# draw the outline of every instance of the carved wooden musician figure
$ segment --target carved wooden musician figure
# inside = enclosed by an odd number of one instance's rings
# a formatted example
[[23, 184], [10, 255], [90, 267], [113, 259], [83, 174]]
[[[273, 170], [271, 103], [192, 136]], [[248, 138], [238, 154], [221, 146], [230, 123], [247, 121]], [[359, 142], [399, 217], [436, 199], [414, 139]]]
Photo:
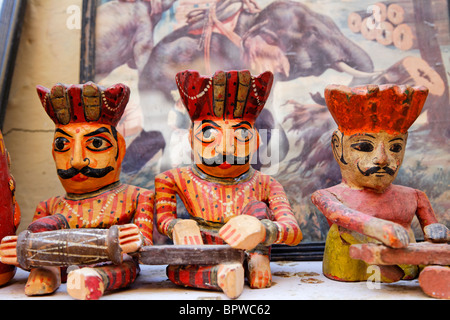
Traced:
[[[59, 178], [66, 192], [64, 196], [56, 196], [42, 202], [37, 206], [33, 221], [27, 229], [34, 234], [54, 230], [60, 231], [78, 229], [80, 242], [90, 237], [85, 230], [93, 228], [106, 229], [117, 225], [120, 250], [124, 253], [137, 251], [141, 245], [152, 244], [154, 197], [153, 191], [121, 183], [119, 178], [126, 147], [124, 138], [115, 128], [121, 117], [127, 104], [130, 92], [127, 86], [119, 83], [106, 89], [90, 82], [84, 84], [67, 86], [59, 83], [50, 90], [41, 86], [37, 87], [38, 94], [46, 112], [56, 125], [52, 151]], [[133, 282], [139, 271], [137, 262], [128, 257], [120, 264], [88, 267], [69, 272], [67, 283], [68, 292], [72, 297], [80, 299], [97, 299], [107, 290], [125, 287]], [[38, 267], [32, 268], [24, 291], [28, 295], [39, 295], [53, 293], [61, 283], [59, 267]], [[19, 263], [15, 245], [11, 247], [11, 238], [7, 243], [1, 245], [2, 262], [14, 264]], [[91, 254], [95, 259], [95, 253], [82, 251], [79, 256], [87, 257]], [[55, 252], [55, 257], [62, 253]]]
[[[262, 110], [269, 95], [273, 79], [272, 73], [266, 72], [256, 77], [252, 76], [248, 71], [218, 71], [211, 77], [200, 76], [198, 72], [187, 70], [176, 75], [176, 80], [183, 104], [187, 109], [192, 122], [189, 136], [194, 160], [194, 165], [186, 167], [173, 169], [157, 175], [155, 182], [155, 200], [158, 230], [173, 239], [175, 244], [228, 244], [235, 248], [247, 250], [247, 278], [251, 288], [264, 288], [271, 285], [269, 250], [271, 244], [276, 243], [295, 245], [301, 241], [302, 234], [282, 186], [273, 178], [253, 169], [251, 165], [251, 160], [259, 145], [259, 135], [254, 126], [255, 120]], [[207, 266], [168, 266], [167, 273], [170, 280], [179, 285], [223, 291], [230, 298], [237, 298], [243, 290], [245, 273], [241, 263]], [[190, 219], [177, 219], [176, 194], [182, 200], [188, 212]]]
[[[332, 148], [334, 156], [340, 167], [342, 175], [342, 183], [327, 189], [316, 191], [312, 196], [312, 201], [326, 217], [331, 227], [328, 233], [323, 262], [323, 272], [329, 278], [341, 281], [363, 281], [369, 277], [368, 266], [364, 261], [350, 258], [349, 247], [354, 244], [376, 242], [392, 248], [406, 248], [410, 242], [416, 242], [411, 226], [414, 215], [418, 218], [426, 240], [433, 242], [447, 242], [448, 228], [438, 222], [427, 196], [421, 191], [408, 187], [392, 184], [403, 161], [409, 128], [420, 114], [428, 93], [426, 87], [417, 87], [390, 85], [370, 85], [352, 88], [336, 85], [329, 85], [325, 91], [325, 97], [328, 108], [338, 126], [332, 137]], [[384, 265], [380, 267], [381, 281], [388, 282], [414, 278], [419, 273], [416, 265]]]

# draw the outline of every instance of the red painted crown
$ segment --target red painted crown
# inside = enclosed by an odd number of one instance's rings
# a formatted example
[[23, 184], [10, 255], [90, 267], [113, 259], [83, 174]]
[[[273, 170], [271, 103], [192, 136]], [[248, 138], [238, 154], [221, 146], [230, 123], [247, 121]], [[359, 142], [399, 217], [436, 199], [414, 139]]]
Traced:
[[87, 83], [67, 86], [59, 83], [52, 87], [51, 90], [41, 86], [37, 86], [37, 91], [42, 104], [46, 112], [55, 124], [65, 125], [71, 123], [79, 123], [86, 122], [107, 124], [116, 126], [122, 116], [129, 99], [130, 93], [129, 87], [123, 84], [116, 84], [106, 89], [92, 82]]
[[340, 131], [347, 135], [356, 133], [385, 131], [391, 134], [398, 133], [406, 133], [409, 128], [414, 122], [420, 114], [428, 94], [428, 89], [422, 86], [418, 87], [414, 87], [402, 85], [385, 84], [387, 85], [368, 85], [351, 88], [343, 85], [330, 85], [325, 88], [325, 100], [328, 108]]
[[207, 119], [239, 119], [246, 120], [253, 123], [263, 109], [268, 98], [273, 81], [273, 74], [268, 71], [261, 74], [254, 78], [248, 70], [236, 71], [218, 71], [211, 77], [201, 76], [197, 71], [187, 70], [178, 73], [176, 76], [176, 81], [182, 101], [187, 110], [192, 121]]

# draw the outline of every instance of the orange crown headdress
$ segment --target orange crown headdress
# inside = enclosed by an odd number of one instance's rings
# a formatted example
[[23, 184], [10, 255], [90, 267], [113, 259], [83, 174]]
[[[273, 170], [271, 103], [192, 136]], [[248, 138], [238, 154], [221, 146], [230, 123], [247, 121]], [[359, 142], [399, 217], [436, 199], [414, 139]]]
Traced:
[[330, 85], [325, 88], [325, 100], [328, 108], [340, 131], [347, 135], [362, 132], [374, 132], [385, 131], [391, 134], [398, 133], [406, 133], [409, 128], [414, 122], [420, 114], [428, 94], [428, 89], [422, 86], [418, 87], [414, 87], [402, 85], [385, 84], [387, 85], [368, 85], [351, 88], [343, 85]]
[[207, 119], [239, 119], [246, 120], [253, 123], [261, 112], [268, 98], [273, 81], [273, 74], [268, 71], [261, 74], [255, 77], [251, 75], [248, 70], [234, 71], [218, 71], [211, 77], [202, 76], [196, 71], [186, 70], [176, 74], [176, 82], [183, 103], [187, 110], [192, 121]]
[[50, 89], [41, 86], [37, 86], [37, 91], [42, 104], [46, 112], [56, 125], [65, 125], [71, 123], [78, 123], [87, 122], [107, 124], [111, 125], [115, 127], [122, 116], [129, 99], [130, 93], [129, 87], [123, 84], [117, 84], [108, 88], [104, 88], [92, 82], [68, 86], [58, 83]]

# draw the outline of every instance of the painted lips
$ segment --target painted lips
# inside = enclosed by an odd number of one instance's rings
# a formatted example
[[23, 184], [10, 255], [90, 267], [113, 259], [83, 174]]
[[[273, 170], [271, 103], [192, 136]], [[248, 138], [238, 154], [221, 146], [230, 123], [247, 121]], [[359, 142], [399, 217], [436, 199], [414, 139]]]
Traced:
[[86, 176], [81, 174], [82, 173], [78, 174], [72, 178], [70, 179], [73, 181], [78, 182], [82, 182], [88, 179], [89, 177]]
[[217, 167], [221, 168], [219, 169], [229, 169], [232, 165], [226, 162], [223, 163]]

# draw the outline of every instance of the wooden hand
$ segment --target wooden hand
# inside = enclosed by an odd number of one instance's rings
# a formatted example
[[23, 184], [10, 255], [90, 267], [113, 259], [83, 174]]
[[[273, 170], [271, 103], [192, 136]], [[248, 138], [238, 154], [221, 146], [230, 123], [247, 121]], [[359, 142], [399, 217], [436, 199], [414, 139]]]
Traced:
[[423, 232], [424, 230], [424, 236], [427, 241], [435, 242], [440, 243], [445, 243], [449, 241], [450, 241], [450, 234], [449, 230], [445, 225], [438, 223], [434, 223], [424, 227]]
[[240, 215], [230, 219], [219, 231], [219, 236], [232, 247], [237, 249], [250, 250], [254, 248], [265, 239], [266, 233], [264, 225], [256, 218], [252, 216], [246, 215]]
[[17, 236], [7, 236], [2, 239], [0, 246], [0, 262], [5, 264], [19, 266], [17, 258], [17, 253], [16, 249], [17, 245]]
[[175, 245], [202, 245], [203, 243], [201, 234], [198, 225], [194, 220], [188, 219], [184, 219], [177, 222], [174, 227], [172, 235], [173, 241]]
[[410, 242], [408, 232], [405, 228], [398, 224], [393, 222], [380, 219], [374, 220], [378, 226], [374, 233], [368, 232], [366, 234], [373, 237], [378, 240], [382, 242], [387, 246], [394, 248], [403, 248], [407, 247]]
[[143, 237], [140, 232], [138, 227], [134, 224], [126, 224], [124, 225], [118, 225], [119, 235], [119, 244], [121, 249], [123, 253], [130, 253], [138, 251], [141, 246], [144, 244]]

